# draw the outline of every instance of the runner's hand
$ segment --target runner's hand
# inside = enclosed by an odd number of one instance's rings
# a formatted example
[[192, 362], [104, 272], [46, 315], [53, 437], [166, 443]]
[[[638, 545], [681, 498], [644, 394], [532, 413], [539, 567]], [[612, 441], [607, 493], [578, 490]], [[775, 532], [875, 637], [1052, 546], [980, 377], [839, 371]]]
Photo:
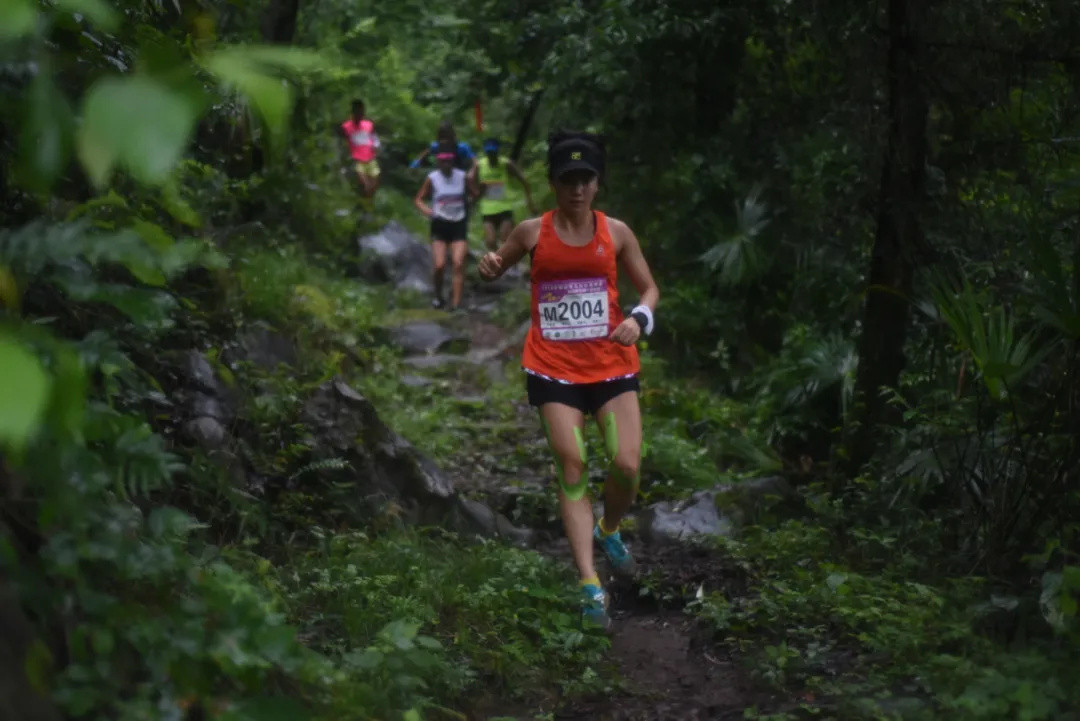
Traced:
[[636, 320], [632, 318], [625, 318], [612, 332], [608, 339], [625, 346], [633, 346], [641, 336], [641, 330]]
[[480, 258], [478, 266], [478, 271], [481, 277], [486, 280], [493, 280], [501, 275], [503, 270], [502, 265], [502, 259], [496, 252], [489, 252]]

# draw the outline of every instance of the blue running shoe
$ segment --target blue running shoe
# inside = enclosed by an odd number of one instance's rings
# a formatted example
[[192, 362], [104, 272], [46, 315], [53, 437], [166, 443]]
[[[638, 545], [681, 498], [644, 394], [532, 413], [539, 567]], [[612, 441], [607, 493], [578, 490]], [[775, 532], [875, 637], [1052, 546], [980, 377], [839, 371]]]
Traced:
[[631, 577], [636, 573], [636, 565], [630, 551], [622, 540], [619, 531], [609, 534], [601, 533], [599, 522], [594, 528], [594, 538], [609, 560], [613, 570], [618, 576]]
[[588, 621], [606, 630], [611, 627], [611, 620], [607, 612], [608, 597], [602, 587], [589, 583], [581, 585], [581, 591], [583, 602], [583, 618]]

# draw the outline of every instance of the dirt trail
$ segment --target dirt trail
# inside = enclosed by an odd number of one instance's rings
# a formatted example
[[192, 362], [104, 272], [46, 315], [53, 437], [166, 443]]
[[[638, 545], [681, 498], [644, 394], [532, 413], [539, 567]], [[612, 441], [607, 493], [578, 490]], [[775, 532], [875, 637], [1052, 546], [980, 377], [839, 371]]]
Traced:
[[[555, 719], [570, 721], [720, 721], [744, 718], [745, 708], [774, 705], [753, 683], [741, 660], [712, 642], [708, 632], [682, 608], [700, 587], [715, 590], [719, 587], [733, 590], [741, 586], [741, 576], [713, 551], [693, 546], [657, 548], [631, 543], [640, 569], [639, 578], [648, 582], [621, 582], [609, 577], [605, 581], [612, 598], [611, 654], [625, 682], [624, 691], [613, 698], [591, 699], [568, 705], [556, 712]], [[539, 549], [569, 561], [568, 550], [549, 547]]]
[[[776, 707], [775, 700], [754, 686], [742, 661], [710, 640], [707, 631], [681, 609], [703, 583], [708, 591], [720, 588], [735, 590], [742, 584], [740, 574], [715, 552], [693, 546], [649, 547], [627, 534], [645, 582], [621, 583], [609, 578], [604, 580], [612, 598], [611, 655], [624, 681], [624, 690], [612, 698], [595, 698], [557, 703], [553, 717], [561, 721], [718, 721], [743, 718], [747, 707]], [[492, 296], [473, 295], [466, 314], [446, 317], [445, 325], [470, 338], [470, 352], [506, 345], [507, 333], [491, 323]], [[505, 488], [512, 479], [496, 464], [484, 467], [469, 460], [469, 474], [460, 478], [459, 489], [473, 490]], [[480, 721], [492, 718], [532, 721], [539, 712], [485, 703], [486, 711], [470, 717]], [[569, 547], [559, 533], [537, 544], [539, 551], [570, 564]], [[454, 384], [456, 393], [483, 393], [474, 380]], [[524, 406], [518, 410], [524, 423], [534, 412]], [[510, 356], [520, 351], [520, 347], [505, 349]], [[544, 483], [538, 474], [530, 483]], [[463, 465], [451, 471], [462, 475]]]
[[651, 721], [655, 719], [683, 719], [687, 721], [708, 721], [722, 719], [742, 719], [747, 693], [743, 669], [729, 658], [717, 658], [698, 646], [694, 627], [684, 614], [677, 612], [631, 612], [620, 618], [618, 611], [612, 641], [612, 653], [627, 684], [628, 692], [611, 701], [599, 701], [577, 706], [555, 716], [561, 719], [609, 719], [613, 721]]

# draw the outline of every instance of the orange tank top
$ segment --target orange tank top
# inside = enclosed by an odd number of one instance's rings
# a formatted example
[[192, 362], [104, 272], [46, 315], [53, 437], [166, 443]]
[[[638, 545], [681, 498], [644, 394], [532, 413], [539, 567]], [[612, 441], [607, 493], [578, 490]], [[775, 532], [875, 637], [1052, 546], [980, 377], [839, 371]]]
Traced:
[[528, 372], [562, 382], [583, 384], [606, 381], [636, 374], [640, 370], [636, 346], [623, 346], [607, 338], [624, 318], [618, 303], [616, 253], [605, 214], [594, 210], [595, 231], [589, 243], [580, 247], [568, 245], [559, 238], [553, 224], [553, 210], [542, 215], [538, 241], [533, 252], [531, 275], [531, 326], [524, 345], [522, 367]]

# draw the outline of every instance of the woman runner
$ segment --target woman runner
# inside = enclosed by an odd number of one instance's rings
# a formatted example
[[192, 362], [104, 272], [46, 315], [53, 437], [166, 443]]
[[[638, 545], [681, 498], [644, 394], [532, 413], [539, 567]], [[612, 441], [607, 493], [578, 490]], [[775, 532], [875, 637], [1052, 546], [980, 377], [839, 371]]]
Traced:
[[[555, 460], [561, 515], [579, 574], [585, 617], [605, 627], [611, 623], [607, 613], [608, 600], [593, 563], [593, 540], [601, 546], [616, 573], [633, 574], [634, 562], [619, 533], [619, 523], [633, 501], [638, 485], [642, 434], [638, 392], [639, 359], [635, 344], [642, 334], [651, 333], [659, 292], [635, 235], [626, 224], [591, 208], [604, 172], [605, 151], [601, 139], [589, 133], [556, 132], [549, 137], [548, 174], [558, 208], [517, 225], [497, 251], [486, 253], [479, 262], [478, 273], [486, 280], [493, 280], [531, 253], [531, 325], [522, 358], [530, 404], [537, 407]], [[587, 493], [586, 456], [583, 434], [586, 414], [593, 417], [601, 430], [608, 458], [603, 517], [595, 524]], [[640, 302], [625, 319], [617, 301], [617, 259], [640, 294]]]
[[434, 154], [448, 146], [455, 155], [454, 166], [468, 172], [474, 170], [476, 161], [475, 155], [468, 143], [458, 140], [454, 129], [449, 120], [443, 120], [437, 130], [436, 139], [412, 161], [410, 162], [409, 167], [414, 169], [419, 167], [430, 154]]
[[528, 181], [515, 163], [508, 158], [500, 157], [500, 144], [497, 138], [488, 138], [483, 142], [484, 155], [480, 157], [473, 172], [478, 181], [481, 194], [479, 208], [483, 223], [484, 239], [485, 246], [490, 250], [494, 250], [505, 241], [513, 227], [513, 203], [508, 186], [511, 176], [522, 186], [530, 214], [535, 215], [536, 211]]
[[[435, 296], [432, 301], [433, 308], [442, 308], [444, 304], [442, 290], [448, 245], [450, 249], [452, 269], [451, 311], [456, 311], [460, 305], [464, 283], [464, 266], [467, 249], [467, 217], [466, 202], [470, 187], [466, 171], [454, 167], [455, 154], [452, 146], [440, 148], [436, 155], [437, 169], [428, 174], [414, 198], [414, 204], [425, 216], [431, 219], [431, 236], [434, 273], [433, 279]], [[431, 199], [430, 208], [424, 201], [430, 193]]]
[[366, 116], [365, 105], [362, 100], [358, 99], [352, 101], [352, 115], [339, 126], [339, 132], [348, 142], [350, 155], [361, 191], [362, 202], [371, 210], [371, 201], [380, 183], [380, 169], [376, 157], [381, 142], [375, 132], [373, 122]]

